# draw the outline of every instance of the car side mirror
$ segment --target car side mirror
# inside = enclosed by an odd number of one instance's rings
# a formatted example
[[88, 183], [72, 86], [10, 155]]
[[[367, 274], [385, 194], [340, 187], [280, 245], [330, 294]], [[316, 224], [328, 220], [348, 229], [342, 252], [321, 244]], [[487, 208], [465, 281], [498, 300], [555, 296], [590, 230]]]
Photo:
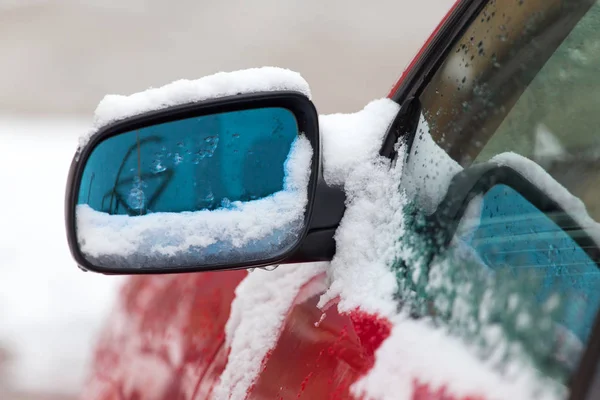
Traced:
[[[82, 269], [111, 274], [184, 272], [257, 267], [297, 261], [317, 261], [332, 258], [334, 247], [333, 232], [301, 248], [311, 228], [335, 226], [341, 216], [330, 221], [313, 221], [316, 192], [326, 192], [322, 179], [317, 111], [309, 99], [297, 92], [267, 92], [255, 94], [240, 95], [167, 108], [122, 120], [100, 129], [80, 150], [73, 160], [68, 180], [66, 202], [66, 216], [68, 239], [72, 254]], [[336, 204], [343, 203], [338, 194]]]

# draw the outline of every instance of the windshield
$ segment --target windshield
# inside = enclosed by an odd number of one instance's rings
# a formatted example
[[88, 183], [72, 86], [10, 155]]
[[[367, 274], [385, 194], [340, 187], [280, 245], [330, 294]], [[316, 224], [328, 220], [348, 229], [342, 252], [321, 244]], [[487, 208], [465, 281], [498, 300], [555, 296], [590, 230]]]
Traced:
[[[419, 97], [422, 109], [420, 122], [415, 135], [409, 139], [410, 148], [403, 185], [414, 201], [413, 207], [427, 215], [434, 214], [447, 192], [452, 178], [464, 169], [488, 162], [509, 166], [517, 170], [576, 220], [586, 233], [600, 240], [596, 221], [600, 221], [600, 58], [600, 3], [587, 0], [523, 0], [515, 2], [489, 2], [450, 51]], [[458, 334], [472, 342], [484, 343], [486, 357], [493, 357], [489, 346], [498, 348], [499, 339], [481, 326], [499, 326], [507, 343], [532, 358], [536, 368], [565, 382], [576, 367], [589, 336], [600, 301], [600, 272], [597, 259], [591, 256], [541, 209], [510, 188], [499, 185], [471, 200], [455, 234], [449, 251], [442, 256], [436, 253], [439, 242], [423, 241], [424, 234], [406, 240], [418, 250], [400, 264], [411, 267], [427, 264], [427, 278], [407, 278], [408, 284], [422, 301], [415, 312], [419, 315], [435, 315]], [[491, 298], [500, 306], [490, 312], [486, 305]], [[414, 209], [408, 213], [418, 222]], [[451, 286], [452, 296], [446, 295]]]

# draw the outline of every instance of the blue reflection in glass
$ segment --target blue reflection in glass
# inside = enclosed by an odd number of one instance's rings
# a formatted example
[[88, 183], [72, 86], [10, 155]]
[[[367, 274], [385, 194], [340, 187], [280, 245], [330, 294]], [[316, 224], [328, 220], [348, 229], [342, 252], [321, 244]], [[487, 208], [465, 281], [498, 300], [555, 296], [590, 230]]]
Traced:
[[283, 189], [284, 179], [284, 164], [294, 140], [298, 135], [298, 127], [294, 114], [286, 109], [277, 107], [245, 110], [185, 119], [147, 127], [117, 135], [102, 142], [94, 149], [87, 162], [81, 182], [78, 204], [87, 204], [93, 209], [115, 215], [142, 215], [154, 212], [174, 212], [208, 210], [224, 207], [235, 201], [246, 201], [263, 198]]
[[552, 294], [557, 292], [561, 294], [566, 302], [566, 310], [560, 323], [585, 343], [590, 335], [595, 316], [600, 304], [600, 271], [597, 265], [577, 243], [547, 215], [538, 209], [512, 188], [505, 185], [496, 185], [483, 196], [480, 218], [472, 230], [460, 231], [459, 239], [474, 249], [484, 265], [494, 271], [501, 269], [506, 270], [518, 279], [519, 272], [525, 269], [536, 274], [539, 278], [540, 286], [531, 288], [531, 293], [542, 303]]

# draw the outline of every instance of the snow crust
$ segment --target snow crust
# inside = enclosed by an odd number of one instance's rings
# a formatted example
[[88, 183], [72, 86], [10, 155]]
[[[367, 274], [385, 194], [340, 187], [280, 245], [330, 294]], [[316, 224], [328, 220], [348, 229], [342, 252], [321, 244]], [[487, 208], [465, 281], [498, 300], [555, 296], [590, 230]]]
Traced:
[[116, 121], [129, 117], [173, 106], [236, 95], [279, 90], [295, 91], [303, 94], [310, 99], [311, 95], [309, 86], [299, 73], [286, 69], [274, 67], [262, 67], [229, 72], [221, 72], [194, 80], [181, 79], [158, 88], [153, 88], [127, 96], [119, 95], [108, 95], [103, 98], [97, 107], [92, 127], [87, 133], [79, 138], [79, 149], [81, 149], [100, 128]]
[[230, 349], [229, 359], [213, 395], [215, 399], [223, 399], [242, 400], [246, 398], [247, 391], [257, 377], [262, 367], [261, 362], [276, 343], [284, 321], [301, 287], [312, 278], [327, 270], [328, 263], [309, 263], [283, 266], [273, 271], [257, 270], [247, 276], [236, 289], [236, 296], [232, 304], [230, 316], [226, 326], [226, 342]]
[[241, 262], [248, 259], [269, 258], [296, 244], [298, 236], [304, 227], [304, 216], [308, 198], [307, 192], [310, 176], [313, 151], [308, 139], [302, 134], [293, 143], [284, 167], [285, 173], [283, 190], [261, 199], [245, 202], [235, 201], [227, 208], [176, 213], [172, 212], [153, 213], [142, 216], [112, 215], [94, 210], [85, 204], [78, 205], [76, 210], [78, 239], [82, 252], [88, 257], [101, 265], [107, 263], [131, 268], [142, 267], [163, 267], [171, 265], [191, 265]]

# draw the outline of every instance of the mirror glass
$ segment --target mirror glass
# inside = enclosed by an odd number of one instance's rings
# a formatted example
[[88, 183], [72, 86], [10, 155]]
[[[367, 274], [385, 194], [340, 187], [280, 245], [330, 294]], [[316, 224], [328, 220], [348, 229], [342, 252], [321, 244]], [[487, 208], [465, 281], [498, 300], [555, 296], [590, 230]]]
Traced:
[[313, 148], [308, 139], [300, 133], [295, 116], [289, 109], [274, 107], [213, 114], [167, 122], [130, 131], [107, 138], [95, 147], [86, 162], [81, 179], [76, 210], [76, 227], [78, 243], [84, 256], [95, 266], [111, 268], [174, 268], [224, 265], [265, 260], [282, 255], [296, 245], [303, 230]]
[[[571, 222], [568, 226], [559, 226], [556, 221], [564, 221], [565, 213], [559, 212], [548, 214], [541, 211], [515, 190], [505, 185], [496, 185], [487, 192], [471, 201], [454, 237], [455, 243], [477, 260], [482, 269], [500, 280], [520, 283], [518, 293], [540, 304], [547, 304], [552, 295], [562, 303], [561, 310], [554, 315], [554, 319], [565, 340], [570, 341], [572, 346], [581, 350], [589, 337], [600, 302], [600, 271], [596, 262], [576, 240], [586, 234], [582, 229]], [[575, 364], [578, 359], [572, 359], [570, 363]]]

